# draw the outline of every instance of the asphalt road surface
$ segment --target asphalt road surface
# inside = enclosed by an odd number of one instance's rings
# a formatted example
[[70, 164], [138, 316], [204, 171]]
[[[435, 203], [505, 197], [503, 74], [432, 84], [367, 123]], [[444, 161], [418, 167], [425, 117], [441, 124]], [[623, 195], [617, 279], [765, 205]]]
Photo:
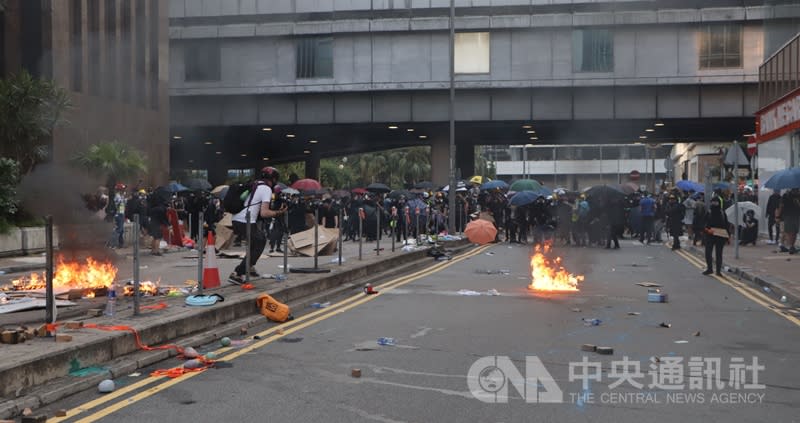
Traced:
[[[642, 246], [625, 239], [621, 250], [586, 248], [556, 248], [568, 270], [586, 276], [578, 294], [537, 294], [529, 291], [529, 246], [500, 244], [474, 251], [474, 255], [439, 266], [433, 261], [414, 278], [394, 280], [376, 296], [358, 295], [301, 317], [276, 334], [276, 326], [267, 326], [263, 338], [225, 351], [219, 368], [174, 379], [137, 377], [119, 379], [121, 395], [110, 400], [91, 391], [50, 406], [47, 410], [70, 409], [70, 421], [142, 422], [147, 421], [198, 422], [214, 421], [353, 422], [678, 422], [715, 421], [738, 422], [790, 422], [800, 420], [800, 328], [796, 310], [789, 310], [755, 289], [743, 288], [733, 280], [702, 276], [696, 264], [662, 246]], [[647, 289], [638, 282], [658, 283], [669, 297], [669, 303], [647, 303]], [[612, 347], [612, 356], [582, 351], [582, 344]], [[395, 346], [377, 345], [379, 337], [395, 338]], [[600, 319], [600, 325], [587, 325], [583, 319]], [[460, 290], [471, 290], [483, 295], [463, 295]], [[361, 369], [361, 378], [350, 376], [353, 369]], [[180, 364], [176, 358], [159, 367]], [[203, 351], [218, 349], [219, 345], [208, 345]], [[500, 295], [485, 295], [494, 288]]]

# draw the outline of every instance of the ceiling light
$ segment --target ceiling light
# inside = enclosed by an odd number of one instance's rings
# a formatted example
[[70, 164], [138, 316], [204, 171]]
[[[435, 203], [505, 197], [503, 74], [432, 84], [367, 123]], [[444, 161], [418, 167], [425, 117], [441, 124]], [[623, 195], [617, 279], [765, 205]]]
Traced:
[[649, 132], [653, 132], [656, 130], [652, 128], [648, 128], [644, 131]]
[[293, 134], [287, 134], [286, 137], [289, 138], [295, 138], [295, 135]]
[[413, 132], [416, 130], [413, 128], [409, 128], [408, 127], [407, 132]]
[[176, 135], [172, 137], [174, 140], [178, 140], [182, 139], [182, 137], [178, 135]]
[[535, 136], [533, 136], [529, 138], [531, 139], [529, 140], [538, 140], [539, 138]]
[[216, 151], [217, 156], [218, 155], [221, 155], [223, 153], [220, 151]]
[[530, 134], [534, 134], [536, 133], [535, 130], [528, 130], [527, 133]]
[[246, 155], [248, 154], [244, 154], [244, 153], [239, 156], [244, 157], [248, 156]]
[[262, 160], [267, 161], [269, 160], [269, 157], [263, 157]]
[[639, 139], [645, 139], [648, 137], [645, 135], [641, 135], [640, 134]]
[[309, 140], [309, 143], [312, 144], [316, 144], [320, 141], [316, 140]]
[[194, 160], [190, 160], [187, 162], [191, 163], [194, 163]]
[[419, 139], [427, 139], [427, 135], [421, 135], [420, 134]]
[[266, 127], [265, 127], [261, 129], [263, 130], [261, 131], [267, 132], [272, 131], [272, 128]]
[[657, 127], [662, 127], [666, 125], [662, 122], [660, 121], [653, 124]]
[[393, 125], [389, 125], [391, 126], [388, 126], [388, 130], [389, 129], [393, 130], [398, 129], [398, 126]]
[[303, 153], [305, 154], [309, 154], [312, 152], [309, 150], [304, 150]]
[[207, 145], [212, 145], [213, 143], [213, 141], [205, 141], [204, 144]]
[[533, 127], [530, 125], [523, 125], [522, 128], [525, 129], [530, 129]]

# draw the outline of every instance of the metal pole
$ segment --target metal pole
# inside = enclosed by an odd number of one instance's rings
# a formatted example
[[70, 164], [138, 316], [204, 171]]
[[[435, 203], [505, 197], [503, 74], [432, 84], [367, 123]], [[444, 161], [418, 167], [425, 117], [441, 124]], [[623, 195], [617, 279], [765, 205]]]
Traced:
[[190, 235], [193, 228], [192, 223], [193, 223], [192, 214], [193, 213], [188, 213], [188, 220]]
[[339, 214], [338, 225], [339, 229], [338, 244], [338, 263], [341, 267], [342, 263], [342, 259], [343, 237], [342, 230], [343, 214], [343, 210], [340, 206], [338, 213]]
[[251, 232], [250, 217], [251, 215], [249, 205], [246, 211], [245, 219], [246, 223], [246, 240], [247, 244], [246, 249], [246, 254], [245, 258], [246, 262], [246, 270], [245, 281], [249, 283], [250, 282], [251, 258], [250, 260], [251, 238]]
[[364, 209], [359, 207], [358, 212], [358, 219], [359, 223], [358, 227], [359, 233], [359, 260], [362, 260], [363, 256], [363, 219]]
[[651, 163], [651, 177], [653, 186], [653, 190], [651, 191], [655, 192], [656, 191], [656, 187], [655, 166], [655, 151], [654, 149], [650, 151]]
[[449, 182], [450, 188], [448, 193], [449, 213], [449, 232], [455, 235], [456, 229], [455, 214], [456, 216], [455, 203], [456, 176], [455, 161], [456, 150], [455, 141], [455, 112], [454, 108], [455, 98], [455, 88], [454, 84], [455, 66], [455, 55], [454, 51], [455, 35], [454, 23], [455, 17], [455, 0], [450, 0], [449, 37], [449, 77], [450, 81], [449, 92]]
[[288, 213], [284, 213], [283, 218], [284, 223], [283, 232], [283, 273], [285, 277], [289, 273], [288, 266], [288, 238], [289, 232], [288, 217]]
[[[54, 323], [56, 319], [56, 313], [54, 291], [53, 285], [54, 271], [53, 220], [52, 215], [45, 216], [46, 226], [46, 303], [46, 323]], [[48, 336], [55, 335], [48, 332]]]
[[740, 149], [737, 142], [734, 140], [732, 148], [734, 148], [734, 159], [735, 163], [733, 183], [734, 197], [734, 210], [735, 230], [734, 234], [735, 248], [735, 258], [739, 260], [739, 219], [738, 196], [738, 169], [739, 151]]
[[416, 233], [415, 231], [417, 241], [416, 244], [419, 245], [420, 241], [419, 220], [419, 211], [420, 213], [419, 207], [415, 207], [415, 227]]
[[314, 223], [314, 236], [315, 234], [314, 243], [314, 270], [318, 269], [318, 229], [319, 225], [318, 212], [318, 204], [314, 209], [314, 214], [315, 218]]
[[554, 179], [553, 188], [555, 188], [558, 186], [557, 183], [557, 166], [556, 151], [556, 147], [553, 147], [553, 158], [554, 170], [553, 177]]
[[522, 179], [527, 179], [527, 148], [524, 144], [523, 147], [523, 166]]
[[391, 211], [391, 224], [390, 222], [391, 230], [391, 238], [392, 252], [395, 252], [395, 243], [396, 243], [395, 239], [398, 221], [397, 220], [397, 208], [394, 206], [392, 206]]
[[134, 292], [133, 299], [134, 309], [133, 313], [137, 317], [140, 313], [140, 268], [139, 245], [140, 221], [140, 217], [138, 213], [133, 215], [133, 286]]
[[380, 255], [380, 241], [382, 233], [381, 226], [381, 210], [377, 202], [376, 203], [376, 255]]
[[[203, 238], [202, 233], [199, 232], [196, 246], [198, 253], [198, 279], [197, 277], [198, 285], [198, 294], [203, 296], [203, 267], [204, 251]], [[250, 248], [248, 239], [248, 250]], [[248, 269], [248, 275], [249, 273], [249, 267]]]

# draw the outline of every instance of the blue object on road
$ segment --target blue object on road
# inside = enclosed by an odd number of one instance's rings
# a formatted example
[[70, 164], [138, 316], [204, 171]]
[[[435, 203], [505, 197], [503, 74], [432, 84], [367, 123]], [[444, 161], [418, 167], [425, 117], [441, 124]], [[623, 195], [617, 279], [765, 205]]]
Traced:
[[665, 303], [669, 300], [667, 294], [663, 293], [656, 289], [650, 289], [652, 290], [648, 290], [648, 302], [655, 303]]
[[316, 302], [309, 305], [313, 308], [315, 308], [319, 309], [328, 307], [332, 304], [330, 302], [320, 303]]
[[395, 340], [396, 339], [392, 338], [380, 337], [382, 338], [378, 338], [377, 342], [379, 345], [386, 346], [394, 346], [395, 344]]
[[590, 319], [584, 318], [582, 320], [586, 326], [598, 326], [603, 322], [599, 319], [595, 318]]
[[800, 166], [779, 171], [772, 176], [765, 182], [764, 187], [776, 190], [800, 188]]

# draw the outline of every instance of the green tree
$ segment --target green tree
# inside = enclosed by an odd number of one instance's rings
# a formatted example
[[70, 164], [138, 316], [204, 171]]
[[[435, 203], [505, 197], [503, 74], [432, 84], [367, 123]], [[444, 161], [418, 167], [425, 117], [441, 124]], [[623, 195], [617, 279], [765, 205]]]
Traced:
[[351, 187], [355, 180], [355, 176], [352, 169], [349, 167], [344, 165], [340, 160], [332, 159], [322, 159], [320, 165], [320, 183], [325, 187], [331, 187], [337, 189], [339, 189]]
[[19, 169], [19, 165], [15, 160], [0, 157], [0, 233], [6, 232], [9, 228], [14, 215], [17, 211], [16, 188], [20, 181]]
[[291, 174], [296, 174], [299, 179], [303, 179], [305, 174], [305, 162], [293, 162], [273, 166], [280, 172], [280, 181], [290, 186], [289, 179]]
[[100, 143], [89, 146], [87, 150], [79, 153], [73, 158], [73, 162], [87, 170], [92, 175], [106, 179], [106, 183], [110, 192], [117, 182], [130, 181], [147, 172], [147, 163], [145, 155], [141, 151], [118, 141]]
[[25, 175], [48, 156], [47, 144], [56, 126], [67, 123], [63, 116], [71, 106], [68, 95], [52, 81], [32, 77], [28, 72], [24, 71], [0, 80], [0, 156], [11, 158], [19, 163], [21, 173]]

